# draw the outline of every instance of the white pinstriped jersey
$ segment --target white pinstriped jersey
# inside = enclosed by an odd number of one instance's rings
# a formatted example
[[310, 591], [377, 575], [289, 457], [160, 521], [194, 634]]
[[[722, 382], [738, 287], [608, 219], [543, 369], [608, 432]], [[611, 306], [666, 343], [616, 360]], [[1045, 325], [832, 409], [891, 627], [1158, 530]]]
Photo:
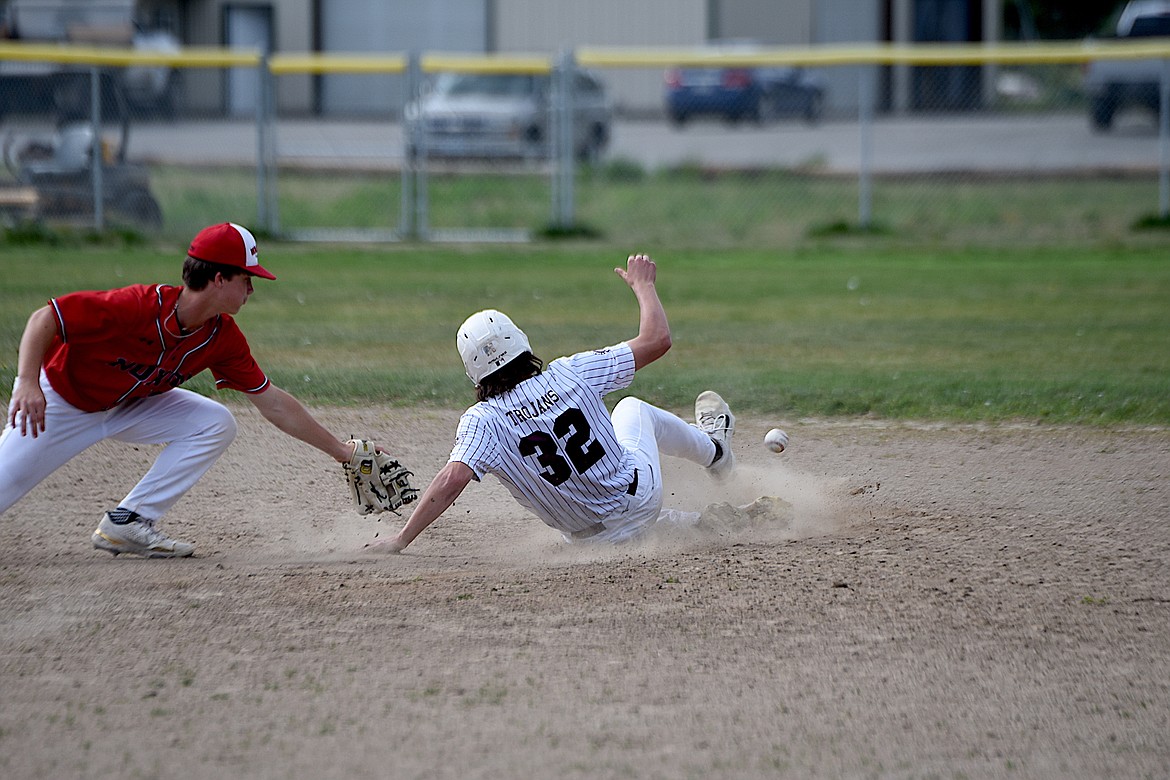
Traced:
[[623, 506], [635, 471], [632, 457], [618, 442], [602, 396], [629, 386], [634, 376], [634, 358], [628, 344], [622, 343], [605, 349], [580, 353], [553, 361], [542, 374], [524, 381], [511, 391], [475, 404], [462, 415], [449, 461], [459, 461], [470, 467], [478, 480], [490, 472], [502, 481], [517, 501], [553, 528], [570, 533], [593, 526]]

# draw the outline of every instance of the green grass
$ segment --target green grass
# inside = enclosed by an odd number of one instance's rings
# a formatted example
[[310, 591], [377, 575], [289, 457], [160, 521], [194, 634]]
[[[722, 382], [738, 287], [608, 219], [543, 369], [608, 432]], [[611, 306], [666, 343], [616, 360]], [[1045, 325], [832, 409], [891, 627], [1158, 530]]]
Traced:
[[[1170, 267], [1163, 248], [986, 250], [890, 248], [821, 245], [789, 251], [659, 251], [659, 289], [670, 317], [675, 346], [664, 359], [640, 372], [630, 392], [676, 410], [686, 410], [701, 389], [718, 388], [739, 411], [780, 417], [862, 415], [904, 419], [1170, 425]], [[259, 361], [278, 384], [306, 401], [325, 404], [427, 404], [459, 409], [473, 400], [454, 346], [454, 329], [469, 314], [485, 306], [505, 310], [528, 332], [538, 354], [546, 359], [628, 338], [636, 332], [637, 310], [632, 294], [611, 270], [629, 251], [655, 247], [514, 246], [470, 248], [399, 246], [378, 249], [265, 242], [260, 253], [279, 281], [257, 283], [257, 293], [238, 317]], [[53, 294], [140, 282], [176, 282], [185, 246], [78, 246], [4, 246], [0, 267], [0, 397], [6, 401], [15, 370], [17, 345], [28, 314]], [[189, 386], [212, 394], [208, 378], [199, 376]]]
[[[610, 244], [695, 248], [795, 247], [829, 230], [858, 225], [858, 183], [854, 177], [827, 176], [814, 164], [794, 170], [719, 171], [690, 165], [648, 173], [629, 161], [615, 160], [597, 169], [581, 168], [575, 188], [575, 220]], [[1159, 202], [1156, 175], [1059, 177], [993, 177], [956, 173], [876, 178], [872, 185], [872, 218], [883, 241], [905, 245], [994, 246], [1142, 243], [1164, 243], [1166, 230], [1137, 231], [1135, 226], [1159, 227], [1149, 221]], [[401, 183], [394, 173], [316, 172], [282, 169], [277, 179], [279, 224], [283, 230], [322, 228], [397, 229], [401, 214]], [[547, 175], [462, 172], [458, 175], [433, 173], [428, 178], [428, 226], [433, 229], [526, 229], [539, 234], [551, 220], [551, 189]], [[154, 168], [151, 185], [165, 213], [168, 233], [178, 240], [207, 223], [210, 215], [225, 215], [249, 225], [256, 225], [256, 175], [250, 169], [193, 169], [168, 166]]]

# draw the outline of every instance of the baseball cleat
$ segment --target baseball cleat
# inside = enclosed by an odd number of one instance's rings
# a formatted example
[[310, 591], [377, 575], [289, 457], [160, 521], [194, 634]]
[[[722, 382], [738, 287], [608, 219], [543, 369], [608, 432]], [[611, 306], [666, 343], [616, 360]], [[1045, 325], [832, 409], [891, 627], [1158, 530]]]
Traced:
[[732, 449], [732, 437], [734, 433], [735, 419], [728, 405], [721, 396], [712, 391], [705, 391], [697, 397], [695, 404], [696, 426], [710, 436], [717, 444], [721, 452], [715, 461], [706, 468], [712, 476], [722, 479], [729, 475], [734, 467], [735, 459]]
[[192, 556], [194, 550], [194, 544], [169, 538], [155, 527], [154, 521], [142, 517], [124, 524], [114, 524], [107, 511], [92, 535], [92, 543], [95, 548], [110, 552], [116, 556], [122, 553], [135, 554], [150, 558], [167, 558]]

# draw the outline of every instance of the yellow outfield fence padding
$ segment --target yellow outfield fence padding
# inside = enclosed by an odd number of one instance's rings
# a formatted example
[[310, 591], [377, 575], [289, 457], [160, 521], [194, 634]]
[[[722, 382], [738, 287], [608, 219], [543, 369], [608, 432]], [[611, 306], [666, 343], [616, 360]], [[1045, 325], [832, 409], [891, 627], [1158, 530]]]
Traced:
[[523, 73], [540, 74], [549, 73], [552, 68], [552, 61], [548, 55], [530, 54], [510, 54], [491, 56], [468, 55], [449, 53], [432, 53], [423, 55], [420, 59], [420, 66], [423, 71], [429, 73], [445, 71], [492, 73]]
[[[952, 65], [1072, 63], [1106, 59], [1123, 60], [1170, 59], [1170, 39], [1095, 40], [1044, 43], [956, 44], [835, 44], [738, 50], [698, 47], [687, 48], [582, 46], [574, 51], [576, 63], [586, 67], [605, 68], [801, 65], [805, 66], [878, 65]], [[175, 53], [147, 52], [115, 47], [38, 44], [0, 42], [0, 61], [42, 62], [103, 66], [165, 65], [178, 68], [243, 67], [260, 65], [263, 57], [258, 50], [190, 47]], [[363, 53], [273, 53], [267, 64], [273, 74], [312, 73], [403, 73], [409, 65], [408, 53], [369, 54]], [[549, 73], [556, 58], [551, 54], [470, 54], [433, 52], [420, 55], [420, 67], [424, 72]]]
[[332, 73], [367, 74], [388, 73], [402, 73], [407, 69], [408, 59], [405, 54], [385, 55], [353, 54], [330, 54], [312, 53], [310, 54], [274, 54], [269, 60], [269, 69], [275, 75], [287, 75], [297, 73], [311, 73], [315, 74]]
[[581, 47], [576, 50], [576, 61], [586, 67], [747, 66], [791, 65], [822, 66], [875, 64], [880, 65], [963, 65], [988, 63], [1009, 64], [1086, 62], [1101, 59], [1135, 59], [1170, 58], [1170, 40], [1142, 41], [1083, 41], [1059, 43], [934, 44], [825, 45], [801, 47], [767, 48], [738, 51], [713, 48]]
[[[317, 54], [276, 54], [269, 59], [269, 68], [274, 75], [286, 75], [296, 73], [404, 73], [409, 65], [409, 55], [405, 53], [376, 55], [360, 54]], [[454, 53], [429, 53], [421, 56], [419, 66], [422, 71], [430, 73], [449, 71], [489, 73], [523, 73], [543, 74], [551, 72], [552, 64], [547, 55], [474, 55]]]
[[123, 67], [149, 65], [165, 65], [175, 67], [202, 68], [231, 67], [253, 67], [261, 63], [261, 53], [255, 49], [185, 48], [176, 53], [148, 52], [123, 48], [42, 44], [0, 43], [0, 61], [35, 62], [82, 65], [115, 66]]

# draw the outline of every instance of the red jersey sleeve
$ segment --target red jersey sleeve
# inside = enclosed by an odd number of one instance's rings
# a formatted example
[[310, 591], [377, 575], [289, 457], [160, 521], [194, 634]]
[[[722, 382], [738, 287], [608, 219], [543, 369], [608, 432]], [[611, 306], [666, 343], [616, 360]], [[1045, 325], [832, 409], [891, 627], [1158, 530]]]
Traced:
[[220, 356], [219, 360], [210, 366], [217, 389], [231, 389], [247, 393], [258, 393], [266, 389], [270, 382], [253, 357], [245, 337], [231, 316], [223, 315], [222, 329], [219, 335], [221, 341], [217, 352]]

